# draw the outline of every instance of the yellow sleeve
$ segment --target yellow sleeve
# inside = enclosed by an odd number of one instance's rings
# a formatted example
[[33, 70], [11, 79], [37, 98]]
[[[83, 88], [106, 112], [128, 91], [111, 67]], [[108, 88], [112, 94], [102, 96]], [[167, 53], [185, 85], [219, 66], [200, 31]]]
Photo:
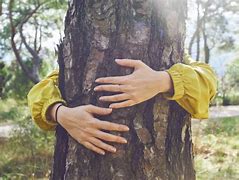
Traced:
[[58, 88], [58, 70], [55, 70], [48, 76], [37, 84], [33, 86], [27, 96], [28, 100], [28, 105], [30, 109], [33, 121], [42, 129], [45, 130], [54, 130], [56, 125], [56, 123], [54, 122], [46, 116], [47, 111], [50, 106], [58, 102], [60, 102], [64, 103], [66, 102], [62, 99], [61, 94]]
[[198, 62], [194, 62], [187, 65], [179, 63], [174, 65], [167, 71], [170, 75], [172, 79], [174, 88], [174, 95], [171, 97], [166, 97], [171, 100], [174, 100], [188, 112], [192, 115], [193, 118], [204, 119], [208, 118], [209, 105], [211, 100], [215, 97], [217, 88], [217, 79], [215, 74], [211, 67], [207, 64]]

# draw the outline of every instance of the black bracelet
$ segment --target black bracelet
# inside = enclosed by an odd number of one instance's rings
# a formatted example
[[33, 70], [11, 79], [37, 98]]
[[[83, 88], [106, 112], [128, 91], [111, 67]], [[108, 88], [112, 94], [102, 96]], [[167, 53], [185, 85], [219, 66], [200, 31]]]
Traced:
[[59, 104], [56, 109], [55, 114], [55, 121], [59, 124], [57, 116], [59, 108], [62, 106], [63, 106], [63, 104]]

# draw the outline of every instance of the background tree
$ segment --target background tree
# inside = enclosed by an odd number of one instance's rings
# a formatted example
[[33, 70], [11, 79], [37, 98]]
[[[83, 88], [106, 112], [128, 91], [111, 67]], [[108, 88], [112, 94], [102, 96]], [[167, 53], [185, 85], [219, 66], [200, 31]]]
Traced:
[[[82, 1], [74, 0], [69, 2], [69, 7], [65, 21], [65, 37], [59, 47], [60, 87], [63, 98], [67, 101], [68, 106], [72, 107], [90, 103], [101, 106], [107, 106], [107, 104], [98, 101], [100, 93], [94, 93], [92, 90], [95, 85], [94, 80], [98, 77], [130, 74], [132, 70], [118, 67], [113, 60], [117, 58], [125, 58], [140, 59], [155, 70], [163, 70], [182, 60], [184, 49], [186, 6], [186, 0], [152, 0], [139, 1], [135, 0], [127, 0], [123, 1], [113, 0], [96, 1], [88, 0]], [[143, 179], [186, 179], [191, 180], [195, 179], [192, 150], [190, 117], [177, 103], [168, 101], [160, 95], [146, 102], [130, 108], [115, 110], [111, 116], [104, 117], [103, 120], [126, 124], [131, 128], [131, 132], [121, 135], [128, 139], [128, 145], [115, 145], [119, 151], [114, 155], [109, 154], [102, 157], [86, 149], [70, 137], [66, 133], [61, 127], [57, 127], [57, 140], [55, 150], [52, 179]]]
[[2, 98], [3, 91], [3, 87], [4, 87], [6, 81], [6, 77], [5, 64], [2, 62], [0, 62], [0, 98]]
[[238, 99], [239, 93], [238, 95], [239, 87], [239, 70], [238, 72], [239, 66], [239, 59], [236, 59], [226, 66], [228, 67], [227, 68], [225, 73], [220, 79], [220, 81], [219, 86], [220, 84], [219, 93], [220, 97], [221, 96], [223, 105], [229, 105], [238, 104], [239, 100]]
[[[197, 11], [197, 17], [195, 20], [195, 26], [193, 34], [191, 36], [188, 47], [190, 56], [192, 54], [193, 46], [195, 46], [196, 52], [196, 58], [197, 62], [200, 58], [200, 55], [203, 56], [206, 63], [209, 63], [210, 59], [210, 53], [213, 48], [223, 49], [227, 50], [232, 48], [234, 44], [234, 39], [229, 32], [234, 31], [228, 27], [228, 23], [231, 19], [230, 13], [234, 13], [238, 12], [239, 4], [238, 0], [226, 0], [222, 1], [214, 0], [190, 0], [194, 3], [196, 3]], [[204, 50], [201, 52], [201, 48]], [[203, 42], [201, 45], [201, 41]]]
[[[9, 56], [8, 53], [10, 54], [13, 53], [18, 64], [20, 68], [28, 79], [34, 83], [39, 82], [40, 78], [40, 72], [42, 68], [42, 63], [44, 58], [51, 58], [45, 45], [41, 45], [49, 38], [53, 36], [55, 32], [61, 33], [60, 23], [61, 25], [61, 18], [64, 12], [65, 3], [61, 4], [56, 1], [32, 0], [17, 1], [13, 0], [5, 1], [1, 1], [2, 12], [1, 16], [2, 26], [0, 29], [1, 33], [0, 38], [0, 49], [2, 50], [0, 53], [0, 57]], [[11, 49], [13, 51], [10, 53]]]

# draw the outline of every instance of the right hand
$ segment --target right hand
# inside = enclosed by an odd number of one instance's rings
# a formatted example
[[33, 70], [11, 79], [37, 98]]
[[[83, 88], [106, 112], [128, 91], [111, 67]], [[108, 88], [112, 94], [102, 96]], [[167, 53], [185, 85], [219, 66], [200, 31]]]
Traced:
[[[93, 151], [102, 155], [107, 151], [114, 153], [116, 152], [116, 148], [108, 144], [104, 141], [126, 144], [128, 142], [125, 138], [107, 133], [102, 131], [102, 130], [117, 131], [129, 131], [129, 128], [127, 126], [100, 120], [94, 117], [93, 115], [109, 115], [113, 110], [108, 108], [103, 108], [91, 105], [83, 105], [85, 106], [80, 106], [73, 108], [69, 108], [65, 106], [61, 106], [58, 111], [58, 121], [67, 131], [71, 136], [81, 144], [87, 148]], [[54, 112], [55, 108], [58, 105], [53, 105], [52, 111]]]

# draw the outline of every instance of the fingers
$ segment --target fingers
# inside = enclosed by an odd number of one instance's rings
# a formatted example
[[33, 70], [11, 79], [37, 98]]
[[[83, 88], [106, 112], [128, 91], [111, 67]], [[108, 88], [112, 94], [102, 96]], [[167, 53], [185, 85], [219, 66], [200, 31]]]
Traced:
[[[118, 84], [125, 84], [123, 83], [127, 80], [127, 76], [116, 76], [114, 77], [105, 77], [96, 79], [95, 82], [99, 83], [103, 83]], [[140, 60], [124, 59], [115, 59], [116, 63], [122, 66], [134, 68], [138, 68], [142, 66], [143, 65], [145, 64]]]
[[118, 136], [103, 132], [99, 130], [98, 130], [91, 132], [91, 134], [98, 138], [103, 140], [105, 141], [118, 143], [125, 144], [127, 143], [127, 140], [125, 138]]
[[90, 140], [91, 143], [100, 148], [107, 151], [114, 153], [116, 152], [116, 148], [112, 146], [107, 144], [100, 140], [96, 138], [92, 137]]
[[94, 89], [94, 91], [102, 91], [117, 92], [124, 92], [125, 88], [125, 86], [123, 85], [98, 85], [100, 86], [96, 86]]
[[116, 63], [122, 66], [134, 68], [136, 68], [140, 67], [143, 63], [141, 60], [137, 60], [127, 59], [116, 59], [116, 61], [115, 59]]
[[104, 151], [101, 149], [97, 147], [89, 142], [85, 142], [81, 144], [84, 145], [86, 148], [95, 152], [102, 155], [105, 155], [105, 151]]
[[130, 99], [130, 96], [128, 94], [122, 93], [124, 94], [120, 94], [109, 96], [103, 96], [99, 98], [99, 100], [109, 102], [116, 102]]
[[135, 102], [132, 100], [128, 100], [123, 102], [118, 103], [114, 103], [109, 106], [111, 108], [116, 109], [120, 108], [129, 107], [135, 105]]
[[113, 131], [117, 131], [122, 132], [129, 131], [129, 127], [128, 126], [114, 123], [105, 121], [101, 121], [97, 119], [95, 122], [96, 128], [106, 130]]
[[86, 107], [88, 112], [93, 114], [102, 115], [107, 115], [111, 113], [112, 111], [112, 109], [108, 108], [96, 107], [98, 106], [91, 105], [87, 105]]
[[104, 77], [96, 79], [95, 82], [99, 83], [103, 83], [116, 84], [124, 84], [125, 81], [127, 76], [117, 76], [113, 77]]

